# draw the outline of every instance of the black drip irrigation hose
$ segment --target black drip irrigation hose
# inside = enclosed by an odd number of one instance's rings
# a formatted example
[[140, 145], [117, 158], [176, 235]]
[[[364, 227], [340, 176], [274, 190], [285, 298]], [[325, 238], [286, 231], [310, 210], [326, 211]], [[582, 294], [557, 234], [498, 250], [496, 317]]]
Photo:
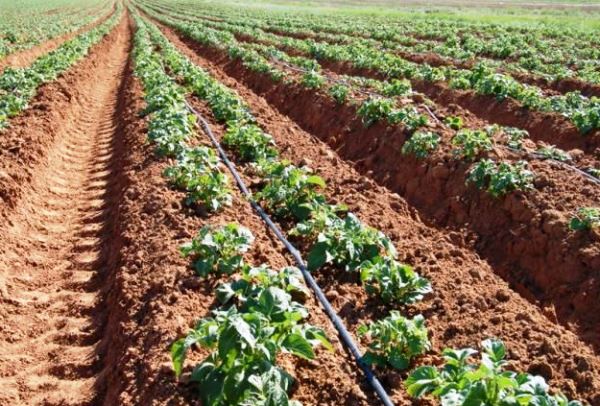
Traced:
[[362, 369], [369, 384], [370, 384], [385, 406], [392, 406], [394, 405], [389, 396], [378, 379], [368, 365], [363, 361], [362, 356], [356, 344], [344, 324], [335, 311], [319, 286], [313, 277], [307, 269], [299, 251], [291, 244], [283, 234], [277, 225], [273, 222], [269, 216], [255, 200], [237, 171], [234, 164], [230, 161], [227, 155], [214, 135], [208, 123], [201, 114], [197, 111], [186, 101], [185, 103], [187, 107], [196, 117], [203, 131], [209, 138], [214, 147], [216, 148], [222, 160], [234, 178], [243, 195], [247, 198], [252, 207], [290, 253], [294, 259], [306, 282], [313, 291], [336, 329], [345, 347], [350, 351], [358, 366]]

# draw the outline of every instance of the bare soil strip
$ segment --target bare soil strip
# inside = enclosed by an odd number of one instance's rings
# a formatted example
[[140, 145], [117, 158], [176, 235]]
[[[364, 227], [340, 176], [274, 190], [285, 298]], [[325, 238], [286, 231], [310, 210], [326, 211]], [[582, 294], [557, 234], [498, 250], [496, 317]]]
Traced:
[[[120, 25], [100, 44], [93, 48], [92, 53], [62, 78], [43, 89], [36, 101], [47, 103], [48, 114], [42, 109], [37, 120], [4, 135], [5, 143], [16, 142], [23, 130], [37, 138], [38, 144], [13, 144], [13, 156], [7, 156], [3, 172], [7, 193], [14, 197], [3, 208], [0, 230], [1, 251], [0, 262], [0, 316], [2, 320], [0, 331], [0, 404], [80, 405], [93, 403], [102, 395], [97, 389], [104, 365], [103, 354], [109, 344], [103, 334], [109, 310], [104, 303], [118, 254], [113, 237], [118, 226], [113, 220], [118, 201], [120, 185], [119, 157], [121, 153], [119, 127], [119, 97], [131, 41], [131, 33], [124, 18]], [[10, 178], [15, 168], [29, 162], [30, 177]]]
[[[326, 178], [329, 186], [327, 192], [331, 202], [344, 202], [368, 224], [376, 226], [392, 238], [399, 249], [401, 259], [416, 266], [417, 270], [434, 281], [435, 297], [411, 310], [425, 313], [435, 348], [473, 346], [484, 337], [495, 336], [504, 339], [510, 349], [513, 367], [544, 375], [555, 386], [577, 398], [586, 399], [592, 403], [600, 402], [599, 359], [590, 348], [575, 335], [548, 318], [542, 311], [510, 289], [486, 262], [481, 260], [465, 242], [459, 233], [451, 233], [424, 225], [415, 211], [401, 198], [359, 173], [316, 137], [301, 129], [293, 120], [277, 111], [276, 107], [225, 72], [221, 61], [214, 55], [206, 57], [199, 54], [171, 31], [163, 28], [163, 32], [189, 57], [224, 83], [233, 88], [246, 100], [259, 122], [275, 139], [283, 153], [283, 157], [296, 162], [304, 161]], [[319, 280], [331, 301], [353, 331], [361, 323], [386, 313], [388, 309], [368, 298], [357, 283], [346, 275], [326, 272], [319, 274]], [[405, 405], [409, 402], [400, 382], [403, 375], [392, 372], [384, 375], [384, 384], [392, 390], [395, 401]]]
[[74, 31], [66, 33], [34, 46], [8, 55], [4, 58], [0, 60], [0, 75], [7, 67], [18, 68], [23, 68], [29, 66], [38, 58], [56, 49], [64, 43], [89, 30], [92, 29], [106, 21], [116, 10], [116, 2], [107, 14], [84, 26]]

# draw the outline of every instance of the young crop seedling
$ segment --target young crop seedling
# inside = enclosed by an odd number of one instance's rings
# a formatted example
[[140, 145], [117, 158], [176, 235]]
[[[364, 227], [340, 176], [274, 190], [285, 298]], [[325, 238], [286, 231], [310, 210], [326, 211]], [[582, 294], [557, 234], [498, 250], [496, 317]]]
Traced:
[[427, 132], [417, 131], [405, 143], [402, 148], [402, 152], [404, 155], [413, 154], [420, 159], [426, 158], [428, 155], [438, 147], [441, 138], [438, 134], [428, 131]]
[[296, 224], [296, 226], [288, 233], [292, 236], [300, 236], [306, 239], [311, 239], [315, 237], [320, 233], [333, 225], [339, 219], [339, 215], [347, 213], [348, 209], [345, 205], [341, 204], [337, 205], [332, 205], [325, 203], [323, 204], [315, 205], [308, 218]]
[[211, 171], [200, 175], [192, 179], [188, 182], [186, 202], [189, 205], [195, 204], [210, 212], [215, 212], [219, 210], [224, 206], [230, 206], [232, 202], [231, 190], [229, 186], [229, 178], [223, 173], [219, 171]]
[[299, 168], [284, 162], [278, 162], [270, 164], [261, 169], [268, 171], [264, 173], [267, 182], [260, 192], [255, 194], [255, 198], [264, 204], [266, 208], [277, 216], [283, 218], [287, 218], [292, 217], [298, 220], [304, 220], [310, 217], [311, 213], [316, 210], [321, 206], [327, 204], [324, 196], [318, 192], [326, 186], [324, 180], [320, 177], [316, 175], [312, 175], [308, 168]]
[[311, 89], [316, 89], [322, 87], [325, 82], [325, 78], [319, 73], [311, 70], [303, 75], [300, 83], [305, 87]]
[[473, 183], [480, 189], [486, 189], [492, 196], [497, 197], [501, 196], [513, 191], [520, 190], [524, 191], [529, 189], [533, 189], [533, 181], [534, 177], [532, 172], [528, 170], [526, 162], [520, 161], [513, 165], [502, 161], [498, 166], [493, 160], [482, 160], [473, 167], [470, 171], [467, 179], [467, 183]]
[[233, 125], [229, 126], [222, 140], [223, 144], [228, 147], [235, 150], [241, 160], [248, 162], [256, 162], [265, 159], [271, 159], [277, 157], [277, 152], [274, 147], [275, 143], [270, 135], [266, 134], [257, 126], [253, 124], [248, 124], [239, 126]]
[[278, 276], [266, 267], [245, 270], [241, 279], [221, 286], [218, 291], [218, 298], [224, 304], [233, 304], [226, 310], [214, 310], [213, 316], [200, 320], [195, 328], [183, 338], [176, 341], [171, 348], [171, 357], [176, 375], [181, 376], [187, 353], [193, 346], [200, 346], [213, 351], [194, 369], [190, 381], [197, 386], [199, 396], [204, 404], [219, 405], [242, 404], [284, 406], [297, 403], [290, 402], [288, 395], [293, 379], [275, 364], [279, 355], [283, 351], [308, 360], [315, 359], [314, 347], [321, 345], [331, 351], [333, 347], [322, 330], [303, 321], [308, 317], [308, 309], [293, 300], [289, 292], [305, 291], [296, 269], [286, 268]]
[[363, 102], [356, 114], [360, 116], [365, 127], [369, 127], [377, 122], [387, 118], [391, 114], [394, 109], [394, 101], [390, 99], [374, 98], [369, 98]]
[[589, 230], [593, 228], [600, 227], [600, 208], [590, 207], [586, 207], [584, 208], [580, 208], [575, 215], [571, 220], [569, 225], [570, 229], [578, 231], [585, 230]]
[[[200, 320], [194, 330], [190, 331], [186, 337], [175, 342], [170, 351], [177, 377], [181, 374], [187, 353], [192, 346], [198, 346], [211, 350], [210, 355], [194, 368], [190, 382], [196, 386], [197, 392], [203, 404], [217, 405], [250, 404], [282, 406], [294, 404], [289, 399], [288, 394], [294, 379], [275, 364], [278, 354], [285, 351], [306, 359], [314, 359], [313, 346], [319, 341], [312, 338], [311, 326], [306, 327], [295, 322], [288, 322], [287, 326], [280, 323], [272, 323], [270, 317], [260, 312], [243, 313], [238, 311], [234, 306], [226, 310], [213, 311], [213, 317]], [[273, 292], [267, 291], [266, 296], [274, 302], [277, 297]], [[297, 315], [291, 320], [302, 320], [304, 315]], [[293, 317], [289, 312], [285, 311], [287, 317]]]
[[407, 95], [412, 93], [412, 88], [410, 82], [406, 79], [393, 79], [389, 82], [384, 83], [382, 90], [383, 94], [388, 97], [401, 96]]
[[397, 254], [392, 242], [381, 232], [373, 228], [363, 225], [355, 215], [349, 212], [344, 219], [337, 219], [326, 229], [318, 235], [315, 243], [310, 250], [307, 258], [309, 270], [315, 270], [328, 263], [343, 267], [347, 271], [355, 271], [366, 261], [371, 260], [380, 255], [395, 258]]
[[216, 170], [219, 166], [220, 161], [213, 150], [206, 147], [201, 146], [190, 149], [186, 149], [181, 152], [178, 157], [175, 165], [165, 169], [164, 174], [176, 187], [186, 190], [190, 189], [192, 184], [196, 178], [212, 171]]
[[347, 86], [340, 84], [335, 84], [329, 88], [329, 93], [334, 100], [339, 104], [344, 104], [347, 100], [349, 89]]
[[543, 146], [537, 149], [536, 153], [547, 159], [552, 159], [563, 162], [567, 162], [572, 160], [571, 156], [566, 152], [552, 145], [548, 146]]
[[369, 364], [382, 367], [389, 365], [398, 370], [405, 370], [410, 366], [411, 360], [415, 357], [423, 354], [431, 348], [425, 323], [425, 318], [421, 315], [417, 315], [411, 319], [406, 318], [400, 315], [399, 311], [391, 311], [390, 315], [383, 319], [369, 324], [360, 326], [357, 332], [359, 337], [368, 337], [370, 342], [368, 351], [364, 354], [362, 360]]
[[449, 116], [444, 119], [444, 123], [448, 125], [452, 130], [458, 131], [462, 129], [464, 125], [462, 118], [458, 116]]
[[579, 401], [570, 401], [561, 394], [552, 395], [548, 392], [549, 388], [543, 377], [509, 371], [504, 369], [507, 363], [505, 359], [506, 351], [504, 344], [500, 340], [489, 339], [482, 342], [483, 353], [479, 364], [469, 363], [469, 358], [477, 353], [475, 349], [467, 348], [458, 350], [446, 349], [443, 353], [445, 364], [438, 368], [431, 366], [422, 366], [413, 371], [406, 381], [407, 392], [417, 399], [429, 394], [440, 400], [442, 405], [479, 405], [502, 406], [515, 405], [582, 406]]
[[309, 293], [300, 270], [294, 267], [286, 267], [278, 271], [274, 270], [263, 264], [257, 267], [243, 267], [241, 278], [229, 283], [222, 284], [217, 290], [217, 297], [222, 305], [234, 300], [240, 303], [247, 303], [249, 298], [252, 296], [258, 287], [264, 288], [273, 287], [279, 288], [290, 294], [296, 300], [303, 301], [308, 297]]
[[226, 274], [230, 274], [244, 267], [243, 254], [247, 252], [254, 240], [254, 237], [248, 229], [235, 223], [231, 223], [224, 226], [214, 229], [209, 226], [205, 226], [199, 231], [197, 236], [193, 238], [191, 242], [183, 245], [180, 250], [184, 257], [192, 257], [194, 260], [194, 268], [199, 276], [206, 277], [209, 273]]
[[426, 117], [418, 112], [414, 107], [404, 107], [399, 109], [394, 110], [388, 114], [387, 121], [391, 124], [395, 124], [402, 123], [409, 131], [413, 131], [418, 128], [426, 125], [428, 122]]
[[394, 259], [385, 257], [377, 257], [372, 260], [362, 263], [360, 267], [360, 274], [361, 280], [367, 292], [372, 295], [376, 294], [380, 296], [383, 301], [387, 303], [393, 302], [403, 304], [409, 304], [420, 300], [427, 294], [432, 292], [431, 284], [428, 280], [415, 272], [411, 266], [400, 263]]
[[478, 157], [481, 153], [491, 150], [493, 146], [492, 141], [488, 134], [482, 130], [463, 129], [456, 134], [452, 140], [452, 143], [456, 148], [453, 153], [458, 157], [468, 160], [473, 160]]
[[507, 146], [514, 149], [521, 150], [523, 147], [523, 140], [529, 138], [529, 133], [525, 130], [520, 129], [512, 127], [502, 127], [501, 130], [505, 137], [506, 143]]

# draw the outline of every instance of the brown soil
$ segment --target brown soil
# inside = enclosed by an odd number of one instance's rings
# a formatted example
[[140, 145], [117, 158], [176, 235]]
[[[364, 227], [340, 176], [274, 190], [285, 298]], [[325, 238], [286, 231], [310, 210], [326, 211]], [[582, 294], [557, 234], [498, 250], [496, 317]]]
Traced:
[[[439, 106], [456, 105], [473, 114], [478, 118], [489, 123], [515, 127], [527, 130], [533, 140], [556, 146], [565, 150], [578, 149], [584, 151], [592, 161], [600, 158], [600, 130], [595, 130], [583, 136], [572, 122], [561, 115], [556, 113], [545, 113], [524, 108], [518, 101], [510, 98], [500, 101], [491, 96], [479, 95], [472, 90], [466, 91], [451, 89], [445, 82], [429, 82], [412, 80], [412, 85], [415, 90], [423, 93]], [[360, 76], [382, 80], [388, 79], [384, 74], [368, 69], [354, 67], [349, 63], [326, 60], [319, 60], [320, 65], [327, 71], [331, 71], [335, 74]], [[253, 37], [235, 33], [236, 40], [251, 43], [255, 42], [276, 47], [292, 56], [307, 56], [302, 52], [278, 43], [258, 41]], [[438, 67], [441, 63], [439, 56], [429, 53], [417, 58], [419, 62], [425, 62]], [[176, 17], [181, 20], [194, 20], [193, 18]]]
[[[171, 366], [168, 349], [172, 342], [187, 332], [197, 320], [208, 315], [215, 306], [214, 288], [226, 278], [211, 277], [204, 279], [198, 278], [190, 267], [190, 261], [181, 257], [179, 253], [180, 245], [190, 240], [204, 224], [216, 225], [237, 222], [250, 229], [256, 239], [245, 259], [250, 264], [266, 263], [275, 268], [292, 264], [282, 248], [236, 191], [233, 206], [207, 217], [198, 215], [195, 211], [182, 204], [185, 194], [171, 189], [162, 173], [170, 162], [155, 157], [151, 146], [145, 143], [145, 124], [135, 115], [144, 107], [139, 82], [131, 81], [127, 91], [128, 109], [125, 115], [131, 118], [126, 128], [127, 140], [126, 145], [130, 155], [125, 165], [125, 182], [129, 185], [124, 193], [124, 203], [119, 216], [124, 244], [121, 265], [117, 272], [116, 291], [121, 292], [118, 302], [127, 316], [121, 322], [119, 336], [126, 338], [119, 360], [117, 373], [113, 378], [115, 385], [106, 400], [107, 404], [135, 405], [156, 404], [193, 404], [193, 387], [184, 383], [177, 383]], [[344, 352], [327, 318], [311, 297], [306, 304], [311, 314], [310, 323], [323, 327], [335, 344], [336, 353], [318, 350], [318, 361], [308, 362], [285, 356], [279, 361], [297, 380], [293, 397], [307, 404], [374, 404], [373, 396], [365, 386], [351, 360]], [[204, 351], [196, 351], [188, 358], [186, 371], [191, 371], [192, 366], [208, 354]]]
[[[268, 93], [254, 92], [248, 79], [222, 56], [214, 52], [181, 40], [169, 30], [162, 28], [175, 44], [196, 63], [213, 73], [220, 81], [237, 90], [250, 106], [261, 125], [274, 136], [285, 158], [308, 164], [326, 178], [329, 185], [327, 193], [332, 201], [343, 201], [368, 224], [375, 225], [394, 239], [403, 260], [413, 264], [433, 280], [436, 292], [432, 299], [410, 311], [423, 311], [427, 316], [435, 347], [475, 345], [479, 339], [489, 335], [496, 336], [507, 341], [515, 367], [546, 374], [553, 384], [568, 392], [575, 393], [595, 404], [600, 403], [597, 373], [585, 374], [584, 381], [573, 381], [582, 351], [586, 353], [584, 364], [597, 371], [599, 361], [597, 356], [573, 334], [552, 321], [551, 309], [541, 310], [523, 299], [495, 274], [491, 266], [477, 257], [460, 233], [450, 233], [427, 226], [421, 222], [417, 213], [401, 198], [360, 174], [315, 136], [299, 128], [295, 121], [277, 111], [281, 105], [272, 102]], [[352, 331], [358, 324], [386, 312], [380, 303], [366, 298], [360, 287], [346, 277], [325, 272], [318, 276], [328, 295]], [[395, 402], [405, 404], [409, 402], [402, 391], [398, 375], [386, 373], [384, 381], [393, 393]], [[295, 107], [299, 110], [305, 108], [306, 104], [296, 95]], [[280, 87], [279, 92], [291, 91]], [[322, 110], [330, 107], [321, 105]]]
[[600, 200], [599, 190], [579, 176], [559, 170], [553, 163], [532, 161], [532, 168], [537, 175], [536, 190], [526, 193], [514, 193], [503, 199], [495, 199], [464, 184], [469, 164], [453, 159], [448, 147], [423, 163], [408, 157], [398, 160], [398, 153], [407, 136], [402, 129], [377, 125], [366, 130], [356, 115], [355, 107], [337, 105], [328, 96], [285, 83], [275, 84], [270, 78], [249, 72], [237, 61], [231, 61], [221, 52], [186, 41], [188, 45], [201, 54], [215, 61], [231, 76], [237, 78], [265, 98], [282, 113], [287, 114], [306, 130], [325, 141], [343, 157], [355, 163], [356, 169], [402, 195], [430, 222], [457, 230], [466, 229], [470, 245], [493, 264], [497, 273], [509, 281], [516, 290], [543, 308], [551, 306], [561, 323], [581, 333], [584, 340], [596, 345], [600, 344], [595, 298], [600, 291], [600, 285], [595, 282], [595, 271], [600, 265], [600, 235], [570, 232], [567, 225], [571, 215], [577, 208], [591, 205]]
[[[531, 73], [505, 72], [512, 76], [520, 82], [540, 87], [547, 94], [557, 94], [575, 91], [579, 91], [586, 96], [600, 96], [600, 85], [585, 82], [577, 78], [569, 78], [551, 81]], [[433, 52], [415, 53], [407, 51], [397, 51], [398, 56], [415, 63], [426, 63], [434, 67], [445, 66], [452, 66], [464, 69], [470, 69], [475, 65], [475, 60], [458, 60], [443, 56]], [[309, 31], [289, 32], [283, 31], [276, 28], [265, 27], [263, 31], [280, 36], [294, 38], [302, 40], [309, 39], [313, 39], [316, 41], [333, 42], [331, 38], [320, 33], [314, 33]], [[223, 20], [218, 19], [214, 19], [208, 16], [196, 16], [190, 17], [178, 15], [175, 9], [158, 5], [148, 7], [160, 13], [166, 12], [184, 21], [198, 21], [198, 19], [219, 22]], [[238, 39], [248, 42], [254, 42], [253, 38], [245, 38], [239, 34], [235, 34]], [[360, 33], [354, 34], [368, 39], [372, 38], [368, 34]], [[347, 43], [347, 41], [341, 40], [336, 40], [332, 43], [341, 44]], [[338, 32], [326, 30], [325, 33], [330, 34], [338, 34]], [[267, 45], [273, 45], [277, 46], [277, 44], [270, 43]]]
[[[214, 289], [223, 278], [197, 278], [188, 260], [181, 257], [178, 249], [203, 226], [237, 222], [251, 229], [257, 240], [244, 259], [251, 264], [267, 263], [276, 269], [293, 261], [236, 191], [233, 206], [209, 217], [183, 204], [184, 193], [171, 189], [161, 173], [171, 162], [156, 156], [146, 138], [146, 120], [139, 115], [144, 106], [140, 84], [131, 71], [132, 21], [126, 16], [114, 31], [92, 48], [88, 56], [54, 81], [41, 87], [30, 108], [12, 120], [0, 140], [0, 404], [89, 405], [197, 404], [193, 387], [186, 383], [194, 363], [202, 360], [207, 351], [198, 350], [191, 352], [182, 381], [176, 382], [169, 358], [169, 345], [214, 308]], [[382, 170], [372, 162], [352, 166], [356, 149], [364, 149], [360, 136], [389, 164], [374, 131], [389, 135], [394, 143], [403, 138], [401, 130], [378, 127], [366, 131], [347, 118], [352, 112], [325, 103], [325, 96], [290, 87], [272, 88], [264, 78], [254, 77], [220, 55], [196, 47], [205, 57], [200, 56], [169, 31], [169, 36], [188, 55], [242, 95], [263, 128], [273, 135], [285, 158], [311, 166], [328, 181], [327, 196], [332, 202], [345, 202], [366, 223], [378, 227], [393, 239], [403, 259], [432, 280], [436, 294], [404, 312], [425, 314], [436, 354], [443, 347], [476, 346], [481, 339], [496, 335], [507, 342], [512, 367], [540, 374], [568, 395], [600, 406], [600, 357], [578, 336], [558, 324], [551, 305], [540, 308], [519, 297], [497, 274], [490, 261], [480, 259], [468, 237], [425, 224], [404, 199], [380, 185]], [[311, 323], [324, 328], [337, 349], [332, 353], [319, 349], [317, 361], [307, 362], [283, 354], [279, 363], [297, 379], [292, 396], [307, 405], [363, 405], [379, 403], [347, 353], [343, 350], [329, 321], [313, 298], [307, 300]], [[387, 314], [390, 308], [367, 295], [352, 277], [329, 268], [315, 276], [353, 333], [360, 324]], [[377, 371], [397, 404], [412, 405], [401, 384], [405, 374]], [[336, 133], [331, 140], [315, 129], [301, 130], [311, 124], [307, 117], [282, 115], [287, 106], [301, 107], [314, 117], [314, 125]], [[192, 102], [209, 120], [218, 136], [224, 132], [201, 101]], [[437, 356], [428, 354], [417, 362], [438, 362]], [[540, 166], [552, 182], [555, 178], [548, 166]], [[310, 102], [330, 112], [326, 114], [306, 105]], [[338, 113], [339, 124], [324, 121]], [[581, 185], [574, 179], [572, 188], [581, 191]], [[275, 90], [290, 93], [276, 97]], [[195, 142], [206, 143], [200, 135]]]
[[[423, 93], [440, 106], [457, 105], [467, 110], [483, 120], [496, 124], [515, 127], [527, 130], [533, 140], [544, 142], [566, 150], [575, 149], [580, 149], [589, 154], [596, 156], [600, 155], [600, 130], [596, 130], [584, 135], [580, 133], [573, 123], [558, 113], [545, 113], [524, 108], [518, 101], [509, 98], [500, 102], [491, 96], [479, 95], [472, 90], [462, 91], [449, 88], [447, 84], [442, 82], [413, 81], [412, 85], [415, 90]], [[321, 67], [338, 74], [360, 76], [382, 80], [386, 80], [387, 76], [372, 70], [354, 67], [349, 63], [325, 60], [320, 60]], [[291, 49], [280, 44], [269, 43], [292, 55], [307, 56], [296, 49]], [[421, 61], [435, 65], [436, 58], [431, 54], [425, 54]], [[256, 42], [254, 38], [236, 34], [238, 40], [246, 42]]]
[[119, 161], [122, 151], [119, 130], [120, 89], [131, 42], [127, 22], [124, 18], [119, 27], [93, 48], [89, 56], [55, 82], [42, 87], [31, 109], [11, 123], [11, 128], [2, 135], [2, 211], [0, 231], [1, 250], [0, 263], [0, 292], [2, 327], [0, 331], [0, 404], [80, 405], [93, 403], [102, 397], [104, 356], [111, 344], [108, 323], [111, 308], [106, 304], [106, 295], [111, 285], [120, 242], [115, 236], [118, 225], [114, 221], [121, 182]]
[[[504, 72], [520, 82], [539, 87], [547, 94], [551, 94], [566, 93], [575, 91], [579, 91], [584, 95], [589, 97], [594, 96], [600, 96], [600, 85], [589, 83], [577, 78], [568, 78], [551, 81], [531, 73], [524, 73], [512, 72]], [[440, 55], [433, 52], [419, 53], [413, 53], [405, 51], [399, 51], [398, 55], [407, 60], [417, 63], [426, 63], [434, 67], [445, 66], [452, 66], [464, 69], [468, 69], [473, 67], [476, 60], [469, 60], [465, 61], [455, 60]]]
[[102, 16], [91, 23], [84, 26], [75, 31], [69, 32], [29, 48], [8, 55], [4, 58], [0, 60], [0, 75], [6, 67], [21, 68], [27, 67], [40, 57], [54, 50], [59, 47], [64, 43], [89, 30], [101, 24], [109, 18], [116, 11], [116, 3], [115, 3], [108, 14]]

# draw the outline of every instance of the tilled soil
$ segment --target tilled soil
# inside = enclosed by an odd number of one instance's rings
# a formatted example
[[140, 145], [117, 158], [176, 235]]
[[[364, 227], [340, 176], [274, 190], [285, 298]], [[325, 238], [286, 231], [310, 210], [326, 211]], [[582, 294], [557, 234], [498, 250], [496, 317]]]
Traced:
[[[4, 141], [9, 142], [25, 132], [39, 138], [30, 140], [36, 144], [19, 144], [12, 161], [8, 158], [2, 164], [30, 165], [30, 176], [7, 185], [6, 191], [13, 189], [12, 199], [4, 202], [0, 230], [0, 293], [2, 326], [0, 330], [0, 404], [78, 405], [91, 403], [101, 395], [96, 389], [102, 377], [103, 353], [111, 338], [104, 335], [109, 309], [103, 305], [118, 255], [114, 237], [118, 225], [113, 222], [121, 180], [119, 166], [120, 147], [119, 118], [119, 89], [124, 76], [131, 39], [126, 18], [118, 28], [93, 49], [92, 54], [64, 77], [42, 89], [29, 116], [35, 116], [42, 104], [53, 113], [49, 115], [41, 108], [37, 119], [20, 125], [18, 118], [3, 135]], [[38, 148], [34, 160], [28, 152], [29, 148]], [[9, 166], [4, 173], [9, 177], [14, 166]]]
[[[576, 393], [587, 392], [586, 399], [594, 404], [600, 402], [598, 374], [600, 361], [592, 349], [579, 338], [559, 325], [551, 309], [541, 309], [523, 299], [503, 282], [490, 264], [480, 259], [461, 234], [425, 225], [414, 210], [400, 197], [361, 175], [316, 136], [301, 129], [295, 120], [280, 113], [278, 104], [272, 106], [268, 94], [264, 98], [252, 90], [251, 82], [244, 82], [246, 76], [234, 77], [237, 72], [225, 58], [219, 58], [216, 53], [181, 38], [168, 28], [160, 27], [174, 44], [197, 64], [205, 68], [223, 83], [237, 90], [251, 107], [260, 124], [274, 137], [285, 157], [297, 163], [301, 162], [303, 157], [328, 181], [330, 198], [335, 202], [344, 202], [367, 223], [377, 227], [394, 238], [403, 259], [431, 278], [435, 285], [433, 299], [417, 309], [425, 313], [437, 348], [449, 346], [476, 346], [479, 340], [491, 335], [504, 339], [511, 350], [512, 366], [541, 374], [566, 392]], [[358, 285], [340, 283], [340, 275], [332, 279], [332, 275], [324, 274], [320, 279], [341, 314], [352, 328], [356, 328], [359, 323], [386, 312], [381, 306], [368, 300]], [[397, 377], [391, 376], [387, 381], [394, 390], [395, 400], [405, 399]], [[591, 368], [584, 372], [576, 370], [582, 364]]]
[[[514, 193], [502, 200], [492, 198], [464, 184], [468, 165], [457, 163], [448, 153], [438, 154], [424, 164], [410, 157], [398, 159], [399, 151], [407, 136], [396, 128], [377, 125], [365, 130], [353, 107], [339, 106], [329, 97], [304, 88], [283, 83], [275, 83], [266, 75], [258, 75], [248, 70], [238, 61], [233, 61], [223, 52], [198, 45], [188, 40], [178, 42], [181, 46], [196, 51], [217, 63], [220, 68], [262, 96], [281, 113], [287, 114], [305, 130], [324, 141], [363, 174], [399, 193], [429, 221], [467, 234], [460, 239], [476, 252], [486, 257], [496, 272], [510, 282], [511, 287], [542, 308], [549, 317], [578, 332], [586, 342], [596, 345], [600, 344], [595, 297], [600, 288], [594, 275], [600, 260], [600, 238], [596, 232], [590, 235], [569, 232], [567, 223], [571, 213], [578, 208], [598, 202], [598, 189], [574, 175], [546, 162], [532, 162], [533, 170], [538, 174], [537, 189], [526, 194]], [[167, 29], [173, 42], [179, 40]]]
[[[457, 105], [486, 121], [496, 124], [521, 128], [528, 131], [532, 139], [546, 142], [566, 150], [573, 149], [581, 149], [586, 153], [597, 158], [600, 151], [600, 131], [595, 130], [583, 136], [572, 122], [558, 113], [548, 113], [528, 109], [522, 106], [518, 101], [508, 98], [502, 101], [497, 101], [493, 96], [479, 95], [472, 90], [458, 90], [450, 88], [445, 82], [438, 82], [412, 81], [414, 89], [424, 94], [440, 106]], [[319, 60], [320, 65], [325, 69], [340, 74], [360, 76], [382, 80], [388, 79], [384, 74], [370, 69], [362, 68], [356, 68], [350, 63], [327, 60]], [[265, 45], [272, 45], [294, 56], [308, 56], [301, 51], [278, 43], [266, 42]], [[235, 37], [242, 42], [261, 42], [243, 35], [235, 33]], [[283, 38], [290, 34], [281, 34]], [[426, 57], [425, 63], [430, 61]]]
[[74, 31], [60, 35], [48, 41], [43, 42], [34, 46], [8, 55], [0, 61], [0, 75], [6, 67], [16, 68], [23, 68], [29, 66], [38, 58], [54, 50], [59, 47], [64, 43], [89, 30], [101, 24], [109, 18], [115, 12], [116, 6], [115, 4], [106, 15], [103, 15], [94, 21]]
[[[183, 204], [184, 194], [171, 188], [161, 174], [170, 162], [156, 156], [146, 138], [146, 119], [138, 115], [144, 106], [140, 84], [132, 73], [131, 59], [132, 20], [125, 16], [116, 29], [96, 45], [87, 57], [54, 82], [43, 86], [30, 107], [0, 134], [0, 382], [0, 404], [63, 405], [173, 405], [196, 404], [193, 387], [187, 383], [192, 366], [207, 354], [199, 349], [190, 354], [182, 381], [176, 382], [170, 362], [169, 346], [215, 307], [214, 290], [225, 278], [195, 276], [188, 260], [180, 256], [179, 246], [193, 237], [202, 226], [237, 222], [250, 229], [257, 239], [244, 259], [254, 265], [265, 263], [275, 268], [293, 264], [292, 260], [236, 191], [233, 206], [209, 217]], [[560, 325], [552, 311], [526, 301], [498, 276], [489, 261], [481, 259], [462, 234], [424, 223], [415, 209], [366, 170], [359, 172], [350, 159], [332, 148], [319, 134], [303, 129], [299, 119], [282, 114], [282, 107], [263, 97], [235, 75], [236, 71], [212, 53], [198, 54], [168, 29], [164, 32], [191, 59], [241, 94], [264, 129], [274, 136], [283, 157], [312, 167], [329, 182], [326, 194], [331, 202], [344, 202], [366, 223], [382, 230], [393, 239], [401, 258], [433, 282], [435, 294], [420, 304], [400, 310], [409, 314], [424, 313], [436, 354], [444, 347], [477, 346], [479, 341], [490, 336], [502, 338], [509, 347], [510, 367], [539, 374], [570, 396], [600, 406], [600, 359], [582, 338]], [[379, 404], [349, 355], [342, 348], [331, 324], [313, 297], [307, 300], [311, 324], [324, 328], [336, 348], [334, 353], [318, 348], [316, 361], [307, 362], [283, 354], [279, 363], [297, 379], [292, 396], [307, 405], [354, 405]], [[330, 268], [316, 274], [317, 280], [352, 333], [361, 324], [387, 314], [391, 307], [367, 296], [354, 278]], [[377, 371], [396, 404], [413, 404], [401, 386], [406, 374]], [[218, 137], [224, 133], [201, 100], [189, 98], [196, 108], [208, 119]], [[417, 360], [421, 363], [440, 361], [433, 352]], [[251, 175], [240, 165], [244, 178], [252, 183]], [[194, 142], [207, 143], [202, 134]]]
[[[143, 107], [139, 82], [131, 81], [127, 97], [129, 108], [125, 115], [129, 117], [126, 129], [127, 147], [130, 152], [125, 167], [126, 188], [122, 208], [118, 219], [122, 228], [123, 248], [121, 265], [116, 274], [115, 290], [120, 297], [116, 300], [124, 313], [118, 334], [123, 338], [114, 383], [106, 400], [107, 404], [139, 405], [154, 404], [187, 404], [193, 400], [193, 387], [177, 383], [173, 374], [168, 349], [172, 342], [186, 333], [199, 319], [210, 315], [210, 310], [216, 306], [214, 292], [219, 283], [228, 280], [212, 276], [202, 279], [196, 276], [190, 266], [190, 261], [181, 257], [179, 247], [193, 237], [203, 225], [215, 226], [235, 222], [247, 227], [255, 237], [253, 247], [245, 256], [245, 261], [252, 265], [267, 264], [275, 269], [293, 264], [282, 247], [253, 212], [249, 204], [236, 192], [233, 205], [216, 214], [204, 217], [182, 203], [186, 194], [171, 189], [162, 173], [169, 164], [168, 160], [156, 158], [150, 145], [145, 145], [145, 125], [135, 114]], [[309, 362], [283, 355], [280, 363], [296, 377], [294, 396], [306, 404], [376, 404], [372, 394], [366, 387], [352, 362], [339, 343], [332, 327], [314, 299], [310, 298], [306, 304], [310, 314], [309, 322], [325, 329], [334, 344], [335, 353], [319, 349], [317, 361]], [[188, 358], [186, 371], [208, 354], [199, 350]]]

